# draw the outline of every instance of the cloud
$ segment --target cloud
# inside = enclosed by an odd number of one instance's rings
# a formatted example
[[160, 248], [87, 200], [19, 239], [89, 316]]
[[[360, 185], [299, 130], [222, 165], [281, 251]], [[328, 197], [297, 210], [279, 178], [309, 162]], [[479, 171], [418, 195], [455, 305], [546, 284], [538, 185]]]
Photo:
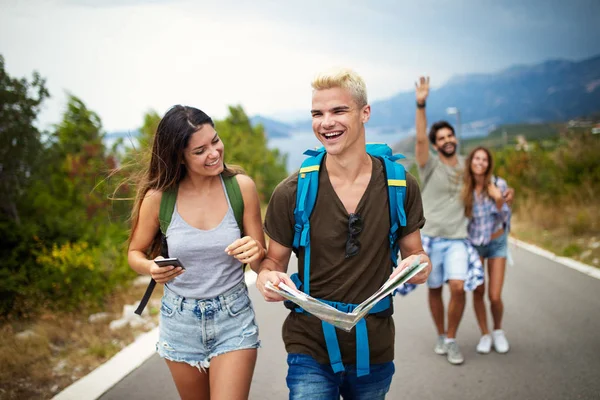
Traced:
[[[151, 108], [161, 113], [173, 104], [182, 103], [199, 107], [216, 117], [225, 116], [228, 105], [241, 104], [249, 114], [283, 114], [290, 110], [308, 109], [310, 100], [310, 80], [316, 72], [334, 65], [349, 66], [365, 77], [371, 100], [381, 99], [412, 87], [415, 78], [424, 73], [431, 75], [434, 85], [440, 85], [451, 76], [459, 73], [496, 71], [516, 63], [529, 63], [557, 57], [582, 57], [600, 51], [600, 44], [583, 41], [567, 44], [570, 38], [586, 37], [600, 29], [572, 23], [579, 18], [587, 18], [580, 12], [568, 11], [562, 15], [572, 24], [569, 32], [556, 39], [547, 26], [564, 26], [565, 22], [539, 0], [534, 5], [516, 2], [464, 1], [458, 5], [449, 0], [395, 1], [387, 0], [370, 3], [350, 3], [343, 0], [291, 2], [260, 0], [249, 2], [222, 0], [218, 2], [112, 0], [108, 1], [76, 0], [51, 1], [31, 0], [27, 2], [8, 2], [0, 15], [0, 50], [12, 75], [23, 76], [36, 69], [46, 78], [53, 97], [43, 116], [43, 123], [58, 122], [68, 89], [100, 115], [107, 130], [133, 129], [141, 124], [143, 113]], [[527, 22], [538, 17], [538, 25]]]

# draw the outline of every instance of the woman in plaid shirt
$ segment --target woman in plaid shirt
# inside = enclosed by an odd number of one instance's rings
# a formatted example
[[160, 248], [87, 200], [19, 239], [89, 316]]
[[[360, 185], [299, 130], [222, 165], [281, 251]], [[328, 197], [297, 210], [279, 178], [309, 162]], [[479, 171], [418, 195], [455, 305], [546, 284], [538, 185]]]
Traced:
[[506, 353], [509, 349], [509, 344], [501, 327], [503, 312], [503, 304], [501, 296], [505, 273], [508, 246], [507, 239], [510, 223], [511, 211], [503, 196], [508, 189], [505, 179], [493, 176], [493, 160], [490, 151], [486, 148], [480, 146], [471, 151], [465, 163], [464, 185], [462, 195], [465, 206], [465, 214], [469, 219], [468, 232], [470, 240], [478, 252], [482, 262], [488, 258], [488, 295], [491, 305], [491, 312], [494, 324], [494, 329], [491, 334], [488, 328], [486, 308], [484, 302], [485, 284], [478, 286], [474, 292], [474, 307], [476, 316], [482, 335], [477, 347], [479, 353], [486, 354], [490, 352], [492, 345], [498, 353]]

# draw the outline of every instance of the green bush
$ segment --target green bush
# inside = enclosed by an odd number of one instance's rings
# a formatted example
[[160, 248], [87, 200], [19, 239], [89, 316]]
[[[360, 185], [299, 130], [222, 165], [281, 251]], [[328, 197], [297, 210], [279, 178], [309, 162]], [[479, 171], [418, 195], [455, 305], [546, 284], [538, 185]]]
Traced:
[[35, 258], [35, 254], [37, 243], [35, 239], [35, 226], [28, 224], [17, 225], [15, 221], [0, 216], [0, 235], [2, 239], [0, 246], [0, 258], [2, 259], [0, 271], [0, 316], [6, 315], [14, 310], [18, 314], [26, 313], [29, 307], [22, 303], [27, 302], [31, 304], [37, 303], [40, 299], [34, 296], [30, 283], [34, 282], [32, 275], [38, 268]]
[[68, 242], [61, 245], [53, 244], [49, 247], [43, 247], [39, 253], [36, 260], [40, 267], [38, 279], [35, 286], [50, 308], [58, 308], [64, 310], [73, 310], [83, 306], [101, 305], [104, 298], [118, 285], [127, 285], [136, 274], [127, 266], [126, 252], [119, 243], [124, 241], [114, 241], [108, 238], [97, 245], [91, 245], [87, 241]]
[[[554, 145], [542, 146], [538, 143], [531, 143], [530, 151], [516, 150], [512, 148], [505, 148], [495, 152], [496, 173], [507, 179], [511, 186], [514, 187], [518, 196], [533, 197], [537, 200], [546, 204], [597, 204], [600, 196], [600, 164], [597, 159], [600, 152], [600, 138], [588, 132], [575, 134], [567, 133], [561, 137], [553, 140]], [[519, 207], [518, 200], [514, 206]]]
[[136, 275], [127, 264], [125, 243], [127, 236], [126, 229], [117, 225], [112, 225], [99, 229], [96, 244], [81, 240], [73, 242], [68, 241], [61, 244], [39, 238], [36, 233], [40, 232], [32, 225], [18, 225], [9, 220], [0, 220], [0, 234], [3, 238], [0, 254], [3, 260], [0, 272], [0, 316], [26, 317], [36, 313], [39, 308], [74, 310], [80, 307], [100, 306], [107, 295], [119, 285], [127, 285]]

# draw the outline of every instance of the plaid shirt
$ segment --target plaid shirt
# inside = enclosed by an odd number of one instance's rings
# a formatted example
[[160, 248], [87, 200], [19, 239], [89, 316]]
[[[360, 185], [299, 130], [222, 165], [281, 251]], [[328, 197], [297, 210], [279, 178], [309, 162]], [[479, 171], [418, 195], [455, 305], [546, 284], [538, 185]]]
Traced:
[[[481, 246], [489, 244], [492, 234], [500, 229], [504, 228], [508, 232], [511, 214], [511, 211], [508, 205], [504, 203], [501, 210], [498, 209], [494, 200], [486, 195], [477, 195], [474, 190], [473, 194], [474, 198], [472, 216], [469, 222], [468, 229], [469, 240], [475, 245]], [[507, 183], [504, 179], [498, 177], [494, 179], [494, 183], [500, 190], [504, 194], [508, 188]]]
[[[484, 271], [478, 252], [466, 238], [464, 242], [467, 248], [468, 254], [468, 263], [467, 276], [464, 285], [464, 291], [472, 291], [484, 282]], [[438, 238], [428, 236], [421, 234], [422, 245], [425, 253], [429, 254], [430, 249], [432, 242], [438, 240]], [[418, 285], [406, 283], [394, 291], [394, 294], [406, 295], [412, 292]]]

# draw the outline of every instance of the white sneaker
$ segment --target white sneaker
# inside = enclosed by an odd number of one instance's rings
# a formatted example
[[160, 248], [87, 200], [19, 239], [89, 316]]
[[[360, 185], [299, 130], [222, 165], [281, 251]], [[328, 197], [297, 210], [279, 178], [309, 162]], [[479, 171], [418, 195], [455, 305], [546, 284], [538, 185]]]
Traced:
[[447, 353], [447, 359], [451, 364], [455, 365], [459, 365], [463, 363], [464, 362], [464, 358], [458, 346], [457, 342], [454, 339], [453, 341], [445, 343], [445, 345]]
[[492, 338], [490, 334], [486, 334], [482, 336], [481, 337], [477, 346], [476, 349], [477, 352], [483, 354], [488, 354], [491, 350], [492, 342]]
[[502, 354], [508, 352], [510, 347], [503, 330], [494, 330], [492, 333], [493, 343], [495, 351]]
[[434, 349], [434, 352], [439, 355], [444, 355], [447, 353], [444, 341], [446, 337], [446, 335], [439, 335], [437, 339], [436, 345]]

